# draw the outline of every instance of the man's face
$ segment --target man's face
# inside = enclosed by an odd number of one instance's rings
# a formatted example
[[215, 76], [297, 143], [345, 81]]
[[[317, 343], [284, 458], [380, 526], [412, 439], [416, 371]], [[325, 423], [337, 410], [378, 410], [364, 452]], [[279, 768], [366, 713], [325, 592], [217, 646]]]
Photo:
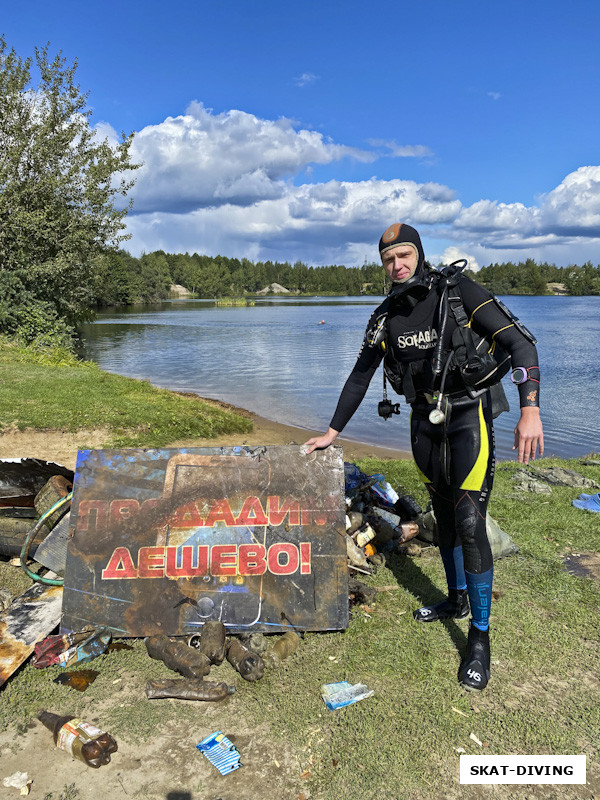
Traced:
[[385, 251], [382, 255], [382, 263], [388, 278], [397, 283], [403, 283], [413, 276], [416, 270], [418, 262], [418, 257], [416, 249], [411, 244], [401, 244]]

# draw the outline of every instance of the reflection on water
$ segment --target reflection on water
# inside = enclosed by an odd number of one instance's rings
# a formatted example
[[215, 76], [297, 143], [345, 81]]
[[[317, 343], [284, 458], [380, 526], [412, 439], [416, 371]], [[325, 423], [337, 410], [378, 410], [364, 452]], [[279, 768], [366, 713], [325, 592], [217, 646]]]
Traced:
[[[382, 298], [364, 297], [356, 298], [260, 298], [253, 307], [217, 307], [212, 301], [180, 300], [100, 314], [96, 322], [84, 327], [85, 355], [109, 371], [149, 380], [156, 385], [216, 399], [246, 408], [273, 420], [316, 430], [326, 430], [341, 389], [355, 361], [369, 315]], [[600, 297], [514, 297], [502, 298], [537, 336], [542, 376], [542, 403], [547, 455], [576, 456], [600, 449], [600, 427], [598, 408], [597, 352], [600, 339]], [[382, 386], [381, 369], [375, 376], [365, 399], [343, 434], [348, 438], [410, 450], [408, 427], [409, 408], [402, 405], [402, 416], [386, 421], [378, 417], [376, 409]], [[513, 431], [518, 419], [518, 396], [516, 388], [505, 378], [511, 411], [495, 420], [498, 457], [512, 458]]]

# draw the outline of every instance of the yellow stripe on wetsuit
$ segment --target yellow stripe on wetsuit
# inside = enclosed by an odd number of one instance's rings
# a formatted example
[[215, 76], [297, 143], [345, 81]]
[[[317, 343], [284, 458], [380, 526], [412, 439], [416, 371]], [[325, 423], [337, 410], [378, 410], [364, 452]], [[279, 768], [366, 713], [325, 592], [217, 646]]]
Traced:
[[479, 453], [474, 465], [462, 484], [460, 488], [469, 491], [478, 491], [482, 488], [486, 474], [489, 457], [489, 440], [487, 428], [484, 417], [481, 400], [479, 400], [478, 409], [479, 424], [480, 444]]

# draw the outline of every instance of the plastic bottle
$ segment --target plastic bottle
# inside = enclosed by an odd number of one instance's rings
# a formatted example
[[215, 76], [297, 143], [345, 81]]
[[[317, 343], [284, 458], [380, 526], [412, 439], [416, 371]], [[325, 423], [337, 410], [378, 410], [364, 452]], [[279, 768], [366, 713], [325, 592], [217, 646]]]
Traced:
[[273, 646], [268, 649], [264, 656], [265, 663], [272, 668], [279, 666], [282, 660], [296, 650], [300, 642], [300, 637], [293, 631], [287, 631], [277, 640]]
[[400, 516], [403, 521], [412, 520], [416, 519], [423, 511], [415, 499], [415, 498], [410, 495], [401, 495], [394, 505], [394, 509]]
[[111, 735], [92, 725], [72, 716], [60, 716], [44, 710], [39, 710], [37, 717], [53, 734], [55, 743], [58, 749], [64, 750], [91, 767], [96, 768], [109, 763], [111, 754], [117, 751], [117, 743]]
[[230, 643], [227, 649], [227, 659], [236, 671], [247, 681], [256, 681], [263, 677], [264, 671], [264, 663], [261, 656], [249, 650], [237, 639], [233, 639]]
[[373, 539], [376, 537], [376, 533], [368, 522], [363, 528], [359, 529], [357, 533], [353, 536], [354, 540], [359, 547], [363, 547]]
[[364, 521], [363, 515], [359, 512], [355, 511], [349, 511], [346, 517], [346, 529], [347, 533], [351, 535], [363, 525]]
[[206, 621], [203, 626], [200, 635], [200, 644], [199, 648], [200, 652], [207, 656], [212, 664], [221, 664], [225, 657], [226, 641], [226, 632], [224, 624], [219, 621]]
[[148, 699], [158, 699], [171, 698], [188, 700], [219, 701], [234, 693], [235, 689], [223, 682], [212, 682], [201, 679], [153, 679], [146, 682], [146, 695]]
[[145, 639], [145, 643], [148, 654], [153, 658], [162, 661], [166, 666], [187, 678], [201, 678], [209, 674], [211, 666], [209, 658], [202, 652], [181, 642], [173, 641], [166, 635], [156, 635]]

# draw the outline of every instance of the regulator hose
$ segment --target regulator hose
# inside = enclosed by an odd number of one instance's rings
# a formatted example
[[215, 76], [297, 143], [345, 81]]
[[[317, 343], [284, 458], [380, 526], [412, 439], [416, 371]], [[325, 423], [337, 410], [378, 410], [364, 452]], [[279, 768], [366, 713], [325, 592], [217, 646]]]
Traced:
[[26, 563], [28, 558], [28, 553], [31, 543], [42, 526], [48, 517], [71, 501], [73, 493], [72, 491], [64, 497], [60, 499], [49, 509], [42, 515], [27, 535], [20, 553], [20, 563], [23, 570], [32, 580], [48, 585], [55, 586], [62, 586], [64, 583], [64, 579], [54, 579], [46, 578], [35, 573], [28, 568]]

